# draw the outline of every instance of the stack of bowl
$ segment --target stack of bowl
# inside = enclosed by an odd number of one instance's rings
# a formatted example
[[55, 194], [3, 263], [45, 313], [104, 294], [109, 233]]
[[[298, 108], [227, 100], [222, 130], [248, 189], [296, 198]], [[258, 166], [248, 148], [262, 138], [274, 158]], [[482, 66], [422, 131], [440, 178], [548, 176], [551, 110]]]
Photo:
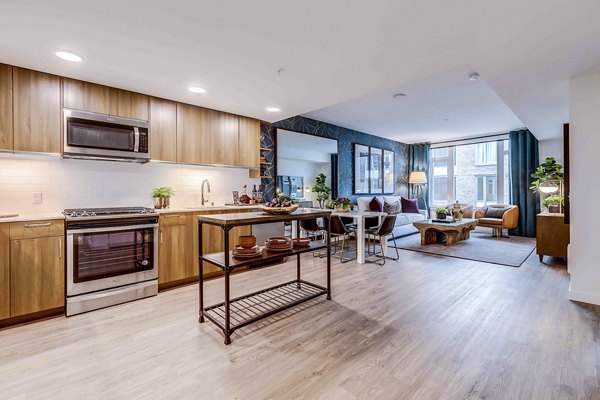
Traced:
[[256, 237], [252, 235], [242, 235], [238, 237], [238, 244], [232, 252], [233, 256], [237, 258], [252, 258], [260, 256], [262, 253], [262, 249], [256, 245]]
[[288, 251], [293, 248], [293, 243], [290, 238], [282, 237], [274, 237], [268, 239], [265, 244], [265, 248], [270, 251], [279, 252]]

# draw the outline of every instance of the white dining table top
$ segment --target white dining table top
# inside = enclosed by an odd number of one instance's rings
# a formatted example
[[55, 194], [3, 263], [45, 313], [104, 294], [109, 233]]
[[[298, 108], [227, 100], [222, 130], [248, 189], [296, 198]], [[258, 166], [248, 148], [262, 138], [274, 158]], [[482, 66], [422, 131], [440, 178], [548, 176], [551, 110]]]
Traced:
[[337, 215], [343, 217], [350, 217], [354, 218], [363, 217], [375, 217], [388, 215], [384, 212], [379, 212], [365, 211], [361, 212], [359, 211], [355, 211], [341, 212], [333, 211], [332, 215]]

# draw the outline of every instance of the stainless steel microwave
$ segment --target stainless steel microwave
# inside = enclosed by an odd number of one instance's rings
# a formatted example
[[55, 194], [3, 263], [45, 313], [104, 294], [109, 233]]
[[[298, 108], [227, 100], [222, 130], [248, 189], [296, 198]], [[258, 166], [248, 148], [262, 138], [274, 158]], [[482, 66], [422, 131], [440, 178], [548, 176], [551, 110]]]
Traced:
[[64, 146], [63, 157], [68, 158], [76, 158], [136, 162], [147, 162], [150, 158], [149, 126], [147, 121], [113, 116], [96, 113], [64, 109]]

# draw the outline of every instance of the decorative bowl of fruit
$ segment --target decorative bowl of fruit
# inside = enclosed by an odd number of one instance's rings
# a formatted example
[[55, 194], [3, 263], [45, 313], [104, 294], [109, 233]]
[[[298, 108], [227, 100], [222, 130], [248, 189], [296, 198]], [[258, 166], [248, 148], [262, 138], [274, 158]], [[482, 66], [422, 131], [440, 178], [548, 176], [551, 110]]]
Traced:
[[269, 202], [262, 206], [261, 207], [262, 210], [267, 213], [276, 215], [289, 214], [294, 211], [298, 208], [298, 204], [293, 204], [291, 199], [281, 192], [279, 195], [275, 197]]

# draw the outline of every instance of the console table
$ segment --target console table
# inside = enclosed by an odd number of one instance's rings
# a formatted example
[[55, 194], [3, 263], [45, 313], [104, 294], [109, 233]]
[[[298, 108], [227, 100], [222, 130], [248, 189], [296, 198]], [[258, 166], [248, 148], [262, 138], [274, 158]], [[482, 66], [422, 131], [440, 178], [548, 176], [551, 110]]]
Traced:
[[[259, 257], [248, 259], [234, 258], [229, 250], [229, 232], [233, 227], [280, 222], [294, 222], [298, 225], [300, 220], [320, 218], [330, 220], [331, 210], [299, 209], [292, 213], [285, 215], [271, 215], [260, 212], [202, 215], [198, 216], [199, 266], [199, 322], [203, 323], [207, 319], [223, 330], [225, 346], [231, 344], [231, 335], [234, 331], [247, 325], [325, 294], [327, 299], [331, 301], [331, 247], [330, 224], [326, 224], [326, 243], [312, 242], [307, 247], [296, 247], [286, 252], [272, 252], [265, 249]], [[230, 275], [236, 268], [257, 265], [263, 266], [269, 262], [276, 263], [283, 257], [296, 256], [296, 279], [252, 293], [230, 299]], [[203, 260], [224, 270], [224, 302], [204, 307], [203, 290]], [[327, 280], [326, 287], [301, 279], [301, 254], [314, 251], [326, 248], [326, 258]], [[202, 247], [202, 229], [204, 224], [217, 226], [223, 229], [224, 252], [203, 254]], [[297, 225], [296, 232], [300, 231]]]
[[569, 225], [564, 223], [564, 214], [560, 213], [539, 213], [536, 219], [536, 251], [539, 257], [541, 263], [545, 255], [563, 258], [566, 262], [567, 258], [567, 247], [570, 241], [570, 236]]

